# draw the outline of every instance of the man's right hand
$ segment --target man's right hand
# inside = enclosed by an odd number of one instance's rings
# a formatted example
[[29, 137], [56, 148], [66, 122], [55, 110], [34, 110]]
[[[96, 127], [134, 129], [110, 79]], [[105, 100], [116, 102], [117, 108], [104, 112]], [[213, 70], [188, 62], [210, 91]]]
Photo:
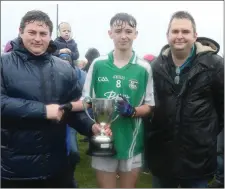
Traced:
[[57, 104], [49, 104], [51, 105], [46, 105], [46, 111], [47, 119], [52, 120], [60, 121], [64, 113], [64, 110], [60, 110], [60, 106]]

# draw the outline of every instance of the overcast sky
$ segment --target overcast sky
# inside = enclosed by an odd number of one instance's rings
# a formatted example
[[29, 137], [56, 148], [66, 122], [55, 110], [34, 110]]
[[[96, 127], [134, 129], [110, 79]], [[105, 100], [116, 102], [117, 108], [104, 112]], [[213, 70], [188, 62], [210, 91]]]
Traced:
[[35, 2], [1, 1], [1, 47], [9, 41], [17, 36], [20, 21], [23, 15], [29, 10], [38, 9], [48, 13], [53, 22], [54, 28], [52, 38], [55, 39], [56, 35], [56, 4], [59, 3], [59, 23], [63, 21], [69, 22], [72, 27], [74, 39], [76, 40], [82, 58], [89, 47], [93, 47], [97, 48], [101, 54], [105, 54], [112, 50], [113, 44], [111, 40], [108, 36], [109, 22], [112, 16], [119, 12], [126, 12], [133, 15], [136, 19], [138, 24], [137, 27], [139, 33], [138, 37], [134, 43], [134, 49], [141, 57], [145, 54], [150, 53], [157, 55], [163, 46], [167, 43], [166, 34], [169, 20], [171, 16], [175, 11], [184, 10], [190, 12], [196, 21], [198, 36], [202, 36], [211, 38], [217, 41], [221, 47], [220, 54], [223, 54], [223, 32], [223, 1], [172, 1], [129, 1], [105, 1], [100, 2], [96, 1], [62, 2], [58, 1], [50, 2]]

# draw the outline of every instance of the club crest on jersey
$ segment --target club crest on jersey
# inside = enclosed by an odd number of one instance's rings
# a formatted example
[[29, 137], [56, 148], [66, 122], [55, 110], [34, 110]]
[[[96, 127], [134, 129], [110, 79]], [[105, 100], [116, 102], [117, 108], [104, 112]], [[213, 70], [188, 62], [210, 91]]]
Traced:
[[138, 86], [138, 81], [133, 79], [132, 79], [130, 80], [129, 81], [129, 85], [130, 89], [135, 90], [137, 90]]

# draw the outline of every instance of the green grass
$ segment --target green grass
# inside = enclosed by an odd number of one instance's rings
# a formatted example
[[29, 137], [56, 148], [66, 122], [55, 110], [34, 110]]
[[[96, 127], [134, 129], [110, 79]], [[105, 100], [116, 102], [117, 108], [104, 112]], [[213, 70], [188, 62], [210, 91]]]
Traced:
[[[88, 148], [88, 143], [86, 142], [79, 142], [79, 139], [85, 138], [77, 133], [78, 140], [78, 144], [81, 160], [79, 164], [77, 166], [75, 173], [75, 177], [78, 183], [80, 188], [97, 188], [95, 175], [94, 171], [91, 166], [91, 157], [87, 155], [86, 156], [86, 151]], [[142, 173], [141, 173], [139, 178], [138, 181], [137, 187], [140, 188], [151, 188], [152, 184], [151, 183], [151, 175], [146, 175]]]

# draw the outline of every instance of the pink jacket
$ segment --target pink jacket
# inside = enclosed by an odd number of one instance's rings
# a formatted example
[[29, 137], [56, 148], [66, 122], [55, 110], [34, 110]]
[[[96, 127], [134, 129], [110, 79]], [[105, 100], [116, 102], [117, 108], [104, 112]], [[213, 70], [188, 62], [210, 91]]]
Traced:
[[8, 43], [7, 41], [7, 45], [6, 43], [4, 50], [4, 53], [12, 51], [12, 46], [10, 42], [11, 42], [10, 40]]

